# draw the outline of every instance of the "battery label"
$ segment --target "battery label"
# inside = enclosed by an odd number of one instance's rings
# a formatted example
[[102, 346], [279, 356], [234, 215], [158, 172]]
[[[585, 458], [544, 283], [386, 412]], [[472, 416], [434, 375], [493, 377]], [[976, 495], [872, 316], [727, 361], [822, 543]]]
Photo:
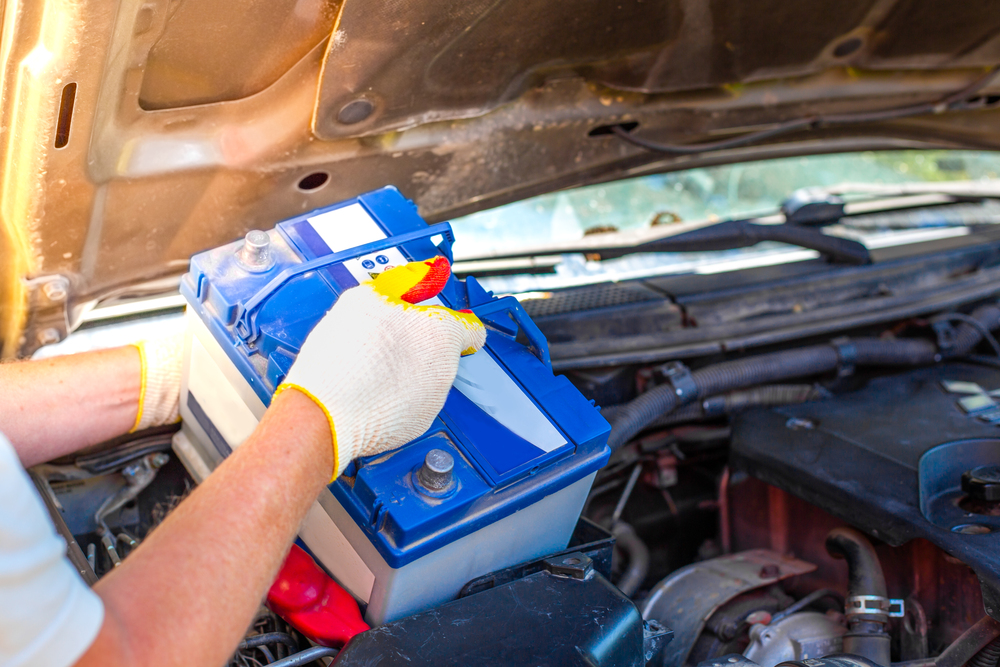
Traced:
[[[387, 238], [386, 234], [377, 223], [360, 204], [356, 203], [309, 218], [308, 222], [315, 232], [329, 248], [331, 252], [339, 252]], [[342, 264], [357, 282], [361, 283], [372, 279], [388, 269], [407, 263], [406, 259], [398, 248], [392, 248], [347, 261]]]
[[308, 218], [309, 223], [332, 252], [340, 252], [386, 238], [386, 234], [377, 223], [367, 212], [360, 203], [356, 203]]

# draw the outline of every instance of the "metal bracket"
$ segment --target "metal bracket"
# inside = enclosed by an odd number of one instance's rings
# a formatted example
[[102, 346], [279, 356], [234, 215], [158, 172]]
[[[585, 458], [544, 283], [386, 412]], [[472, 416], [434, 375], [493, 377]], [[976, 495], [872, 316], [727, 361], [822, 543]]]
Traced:
[[70, 332], [69, 306], [70, 282], [67, 277], [57, 274], [24, 279], [31, 316], [24, 329], [18, 352], [22, 356], [29, 356], [42, 346], [56, 343], [64, 339]]
[[679, 400], [679, 405], [685, 405], [694, 401], [698, 398], [698, 389], [692, 378], [690, 370], [680, 361], [673, 361], [665, 364], [660, 367], [661, 372], [664, 374], [667, 380], [674, 388], [675, 393]]

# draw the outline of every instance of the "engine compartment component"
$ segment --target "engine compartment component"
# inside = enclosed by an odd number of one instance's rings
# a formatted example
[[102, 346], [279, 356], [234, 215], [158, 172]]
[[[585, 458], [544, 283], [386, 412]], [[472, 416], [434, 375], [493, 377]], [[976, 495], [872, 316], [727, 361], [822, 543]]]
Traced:
[[656, 620], [674, 631], [674, 641], [663, 651], [661, 664], [668, 666], [685, 664], [706, 624], [721, 608], [734, 599], [751, 591], [772, 585], [784, 579], [805, 574], [816, 568], [812, 564], [765, 550], [755, 550], [720, 557], [699, 563], [694, 563], [675, 572], [655, 587], [646, 599], [642, 612], [644, 618]]
[[[513, 297], [495, 298], [470, 277], [465, 283], [451, 278], [440, 295], [426, 302], [473, 310], [488, 326], [485, 348], [460, 360], [458, 376], [441, 413], [426, 433], [398, 450], [353, 462], [321, 495], [300, 529], [300, 538], [314, 557], [365, 607], [365, 619], [375, 626], [452, 600], [472, 578], [566, 548], [597, 470], [607, 462], [609, 424], [566, 378], [553, 376], [546, 340]], [[192, 471], [212, 469], [253, 430], [295, 358], [307, 334], [343, 291], [408, 261], [451, 256], [452, 233], [448, 223], [428, 226], [395, 188], [389, 187], [282, 222], [270, 232], [194, 256], [180, 289], [188, 304], [189, 333], [181, 398], [183, 425], [174, 447]]]
[[[578, 665], [636, 667], [646, 664], [671, 637], [670, 631], [655, 622], [645, 622], [628, 597], [595, 570], [591, 559], [580, 551], [545, 560], [541, 571], [395, 622], [391, 622], [356, 637], [338, 656], [337, 664], [352, 665], [405, 663], [461, 666], [477, 664], [520, 665]], [[545, 641], [537, 641], [539, 628], [544, 628]]]
[[749, 635], [751, 643], [744, 652], [745, 657], [760, 665], [775, 665], [787, 661], [812, 659], [842, 652], [843, 648], [843, 636], [846, 630], [842, 624], [833, 619], [829, 615], [817, 612], [798, 612], [767, 624], [757, 623], [750, 626]]
[[992, 617], [1000, 616], [1000, 576], [995, 564], [1000, 518], [990, 514], [991, 506], [968, 507], [962, 488], [962, 474], [981, 465], [992, 464], [1000, 454], [996, 426], [964, 411], [944, 383], [963, 382], [991, 388], [1000, 385], [1000, 374], [995, 368], [966, 363], [952, 362], [899, 374], [872, 378], [865, 387], [838, 396], [836, 400], [747, 412], [734, 419], [732, 464], [841, 518], [892, 545], [901, 545], [919, 537], [937, 545], [973, 568], [981, 581], [985, 608]]
[[828, 534], [825, 543], [828, 552], [836, 558], [843, 558], [848, 564], [848, 580], [847, 597], [844, 604], [844, 613], [849, 631], [843, 635], [843, 652], [862, 656], [880, 665], [890, 665], [890, 638], [886, 630], [891, 602], [887, 597], [885, 580], [878, 557], [869, 541], [858, 531], [848, 528], [837, 528]]

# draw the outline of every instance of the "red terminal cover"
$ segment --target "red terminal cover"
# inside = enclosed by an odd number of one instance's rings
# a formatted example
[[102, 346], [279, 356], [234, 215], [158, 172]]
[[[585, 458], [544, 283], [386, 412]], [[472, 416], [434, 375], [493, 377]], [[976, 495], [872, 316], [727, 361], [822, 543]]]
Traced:
[[362, 619], [359, 608], [354, 598], [325, 573], [304, 550], [297, 545], [293, 545], [267, 595], [267, 601], [270, 608], [309, 639], [323, 646], [338, 648], [344, 645], [355, 635], [368, 630], [369, 626]]

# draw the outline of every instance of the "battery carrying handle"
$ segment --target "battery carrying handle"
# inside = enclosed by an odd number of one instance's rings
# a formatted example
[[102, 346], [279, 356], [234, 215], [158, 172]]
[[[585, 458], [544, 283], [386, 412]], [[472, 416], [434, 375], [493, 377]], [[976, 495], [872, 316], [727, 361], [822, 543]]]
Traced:
[[512, 336], [516, 336], [519, 328], [525, 333], [529, 343], [529, 349], [545, 366], [551, 370], [551, 361], [549, 348], [545, 336], [537, 326], [529, 317], [519, 302], [514, 297], [506, 296], [489, 302], [471, 309], [481, 320]]
[[256, 315], [264, 303], [287, 283], [298, 276], [375, 252], [400, 246], [413, 241], [438, 235], [442, 235], [442, 242], [436, 246], [449, 261], [453, 262], [452, 246], [455, 240], [453, 230], [448, 222], [428, 226], [426, 229], [393, 236], [377, 241], [320, 257], [286, 269], [281, 272], [251, 298], [242, 304], [237, 314], [234, 330], [244, 343], [251, 343], [260, 335], [256, 322]]

